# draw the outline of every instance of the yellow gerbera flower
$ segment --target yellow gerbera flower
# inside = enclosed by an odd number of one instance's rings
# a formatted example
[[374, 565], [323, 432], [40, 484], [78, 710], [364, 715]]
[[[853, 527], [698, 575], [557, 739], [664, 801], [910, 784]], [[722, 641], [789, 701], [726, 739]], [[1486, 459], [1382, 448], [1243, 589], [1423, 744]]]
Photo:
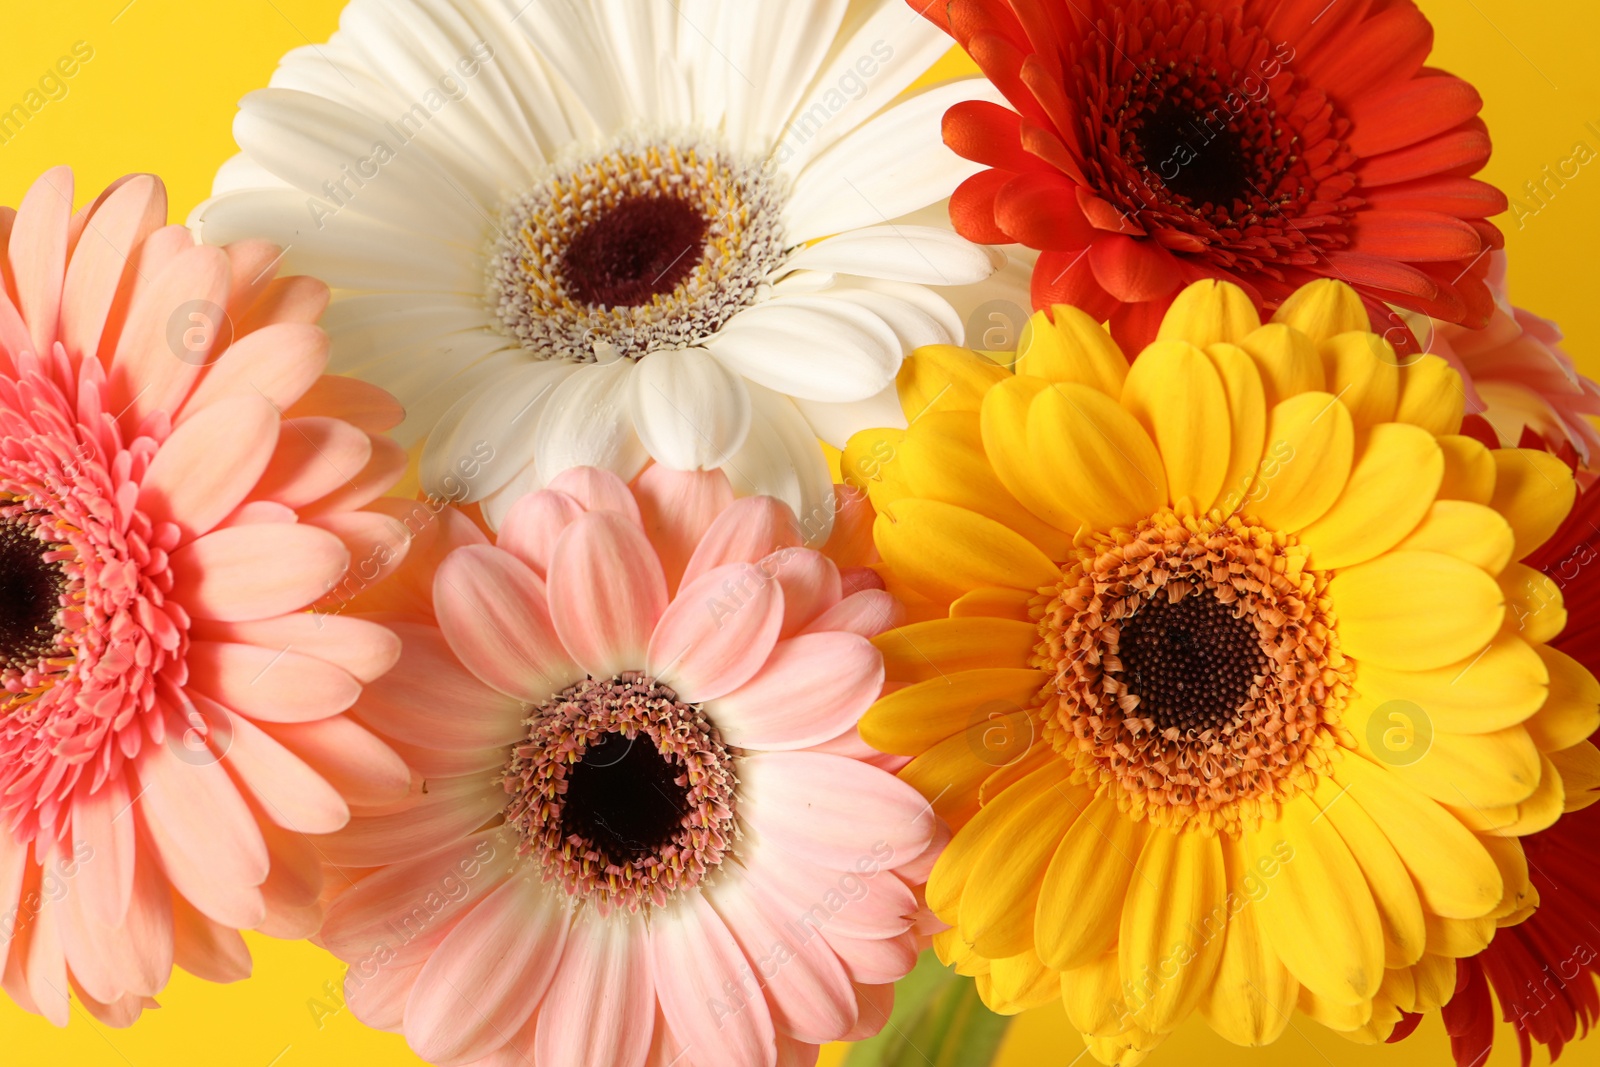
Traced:
[[1034, 317], [1013, 371], [963, 349], [920, 349], [898, 379], [910, 429], [860, 433], [843, 455], [845, 474], [872, 494], [886, 581], [922, 619], [879, 638], [892, 684], [860, 726], [870, 744], [914, 758], [903, 772], [956, 831], [927, 884], [927, 902], [950, 927], [935, 943], [997, 1011], [1012, 1012], [1062, 995], [1070, 1019], [1105, 1063], [1133, 1063], [1195, 1010], [1240, 1045], [1274, 1041], [1296, 1009], [1363, 1041], [1386, 1037], [1402, 1012], [1435, 1009], [1453, 992], [1456, 958], [1480, 951], [1498, 925], [1521, 920], [1535, 903], [1518, 837], [1545, 827], [1600, 784], [1600, 755], [1584, 740], [1600, 723], [1600, 688], [1581, 666], [1546, 646], [1566, 620], [1558, 589], [1519, 561], [1554, 532], [1574, 501], [1572, 475], [1553, 455], [1489, 447], [1459, 433], [1464, 402], [1456, 372], [1432, 355], [1401, 362], [1346, 285], [1322, 280], [1300, 290], [1263, 326], [1241, 290], [1209, 281], [1188, 288], [1132, 367], [1101, 327], [1071, 307]]

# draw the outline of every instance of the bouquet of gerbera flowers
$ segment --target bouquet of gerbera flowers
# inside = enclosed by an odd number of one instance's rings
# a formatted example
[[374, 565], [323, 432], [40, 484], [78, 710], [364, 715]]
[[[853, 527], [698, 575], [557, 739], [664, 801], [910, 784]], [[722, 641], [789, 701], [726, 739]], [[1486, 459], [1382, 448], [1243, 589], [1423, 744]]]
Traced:
[[[1237, 1045], [1274, 1043], [1299, 1014], [1361, 1043], [1398, 1042], [1441, 1013], [1460, 1067], [1480, 1067], [1501, 1017], [1556, 1056], [1600, 1015], [1597, 953], [1579, 951], [1600, 919], [1600, 750], [1600, 617], [1593, 608], [1600, 387], [1577, 373], [1553, 324], [1510, 303], [1488, 134], [1471, 84], [1427, 65], [1433, 30], [1412, 0], [681, 0], [351, 0], [331, 41], [295, 52], [239, 107], [236, 155], [185, 226], [170, 225], [160, 180], [132, 175], [76, 210], [72, 172], [51, 170], [0, 221], [0, 929], [0, 982], [15, 1004], [65, 1026], [74, 1001], [103, 1024], [133, 1026], [178, 966], [217, 983], [249, 975], [244, 930], [315, 941], [348, 965], [343, 996], [356, 1017], [448, 1067], [795, 1067], [846, 1041], [852, 1066], [992, 1062], [1009, 1015], [1054, 1002], [1100, 1063], [1139, 1063], [1194, 1014]], [[928, 84], [922, 74], [954, 45], [981, 73]]]

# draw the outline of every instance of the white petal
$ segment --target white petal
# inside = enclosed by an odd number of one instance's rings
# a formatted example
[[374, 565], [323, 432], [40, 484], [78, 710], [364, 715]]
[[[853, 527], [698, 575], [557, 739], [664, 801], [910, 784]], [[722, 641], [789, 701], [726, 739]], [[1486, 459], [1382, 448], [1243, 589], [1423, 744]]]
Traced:
[[606, 364], [587, 364], [568, 376], [550, 397], [535, 436], [535, 455], [539, 477], [546, 482], [562, 471], [577, 466], [601, 467], [629, 482], [648, 462], [648, 456], [634, 429], [629, 404], [629, 377], [635, 368], [631, 360], [618, 359]]
[[275, 188], [285, 188], [289, 185], [244, 153], [237, 153], [222, 164], [214, 178], [213, 195], [244, 189]]
[[855, 303], [867, 308], [889, 325], [899, 339], [902, 350], [908, 352], [926, 345], [960, 343], [964, 329], [962, 321], [948, 301], [924, 286], [878, 279], [849, 276], [828, 292], [830, 296]]
[[540, 477], [536, 463], [530, 463], [514, 475], [510, 481], [482, 501], [482, 513], [490, 529], [498, 530], [513, 505], [524, 496], [542, 489], [546, 481]]
[[820, 294], [772, 299], [741, 312], [705, 344], [720, 361], [752, 381], [790, 395], [834, 402], [861, 399], [879, 392], [898, 370], [903, 353], [895, 333], [886, 323], [861, 305]]
[[986, 78], [972, 78], [937, 85], [888, 108], [816, 158], [797, 177], [793, 197], [784, 210], [790, 237], [804, 241], [886, 221], [949, 197], [961, 182], [985, 168], [956, 154], [943, 142], [942, 125], [945, 112], [957, 102], [983, 97], [999, 97]]
[[739, 131], [736, 136], [745, 144], [753, 146], [773, 143], [773, 132], [781, 128], [830, 51], [841, 28], [848, 4], [846, 0], [787, 0], [777, 5], [729, 5], [753, 8], [753, 32], [744, 54], [749, 57], [743, 69], [754, 84], [746, 92], [735, 92], [730, 108], [730, 125]]
[[932, 285], [965, 285], [987, 278], [1005, 262], [1001, 254], [972, 243], [949, 230], [896, 224], [859, 229], [824, 240], [793, 253], [784, 266], [789, 268], [825, 271]]
[[528, 363], [493, 377], [462, 398], [441, 417], [428, 436], [420, 464], [420, 478], [424, 491], [462, 503], [477, 501], [503, 487], [534, 460], [535, 432], [546, 404], [562, 382], [577, 369], [575, 364], [545, 361]]
[[635, 428], [648, 453], [660, 463], [678, 470], [715, 469], [725, 464], [728, 455], [741, 446], [750, 427], [751, 407], [748, 392], [741, 377], [722, 366], [705, 348], [657, 351], [641, 359], [631, 378], [631, 406]]
[[810, 425], [816, 435], [834, 447], [843, 449], [851, 436], [864, 429], [880, 427], [906, 428], [907, 421], [900, 402], [896, 385], [891, 382], [883, 391], [864, 400], [838, 404], [796, 400], [795, 405]]
[[833, 528], [834, 500], [832, 478], [817, 439], [791, 400], [752, 383], [749, 387], [753, 412], [751, 429], [742, 448], [731, 457], [724, 469], [737, 495], [771, 495], [789, 506], [798, 518], [809, 545], [823, 544]]

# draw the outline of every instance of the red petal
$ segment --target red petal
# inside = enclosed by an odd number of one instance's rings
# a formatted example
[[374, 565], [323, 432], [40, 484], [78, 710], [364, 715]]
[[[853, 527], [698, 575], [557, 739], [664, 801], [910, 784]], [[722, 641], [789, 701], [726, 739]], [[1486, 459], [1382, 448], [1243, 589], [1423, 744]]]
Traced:
[[1467, 219], [1487, 218], [1505, 211], [1508, 203], [1505, 194], [1490, 184], [1472, 178], [1449, 176], [1434, 176], [1394, 185], [1388, 185], [1365, 191], [1365, 197], [1373, 208], [1432, 211]]
[[1361, 292], [1361, 298], [1369, 317], [1372, 332], [1380, 334], [1394, 349], [1398, 355], [1408, 355], [1420, 352], [1421, 348], [1404, 318], [1380, 298]]
[[1396, 3], [1366, 19], [1354, 30], [1328, 42], [1328, 46], [1302, 61], [1299, 68], [1308, 80], [1326, 91], [1331, 98], [1343, 105], [1352, 106], [1364, 95], [1411, 78], [1421, 68], [1433, 46], [1433, 28], [1415, 5], [1408, 0], [1404, 3]]
[[1327, 254], [1327, 260], [1336, 276], [1354, 286], [1368, 286], [1430, 301], [1439, 294], [1439, 287], [1435, 280], [1419, 269], [1392, 258], [1348, 251], [1335, 251]]
[[1482, 241], [1476, 230], [1467, 222], [1438, 213], [1415, 211], [1367, 210], [1357, 214], [1353, 221], [1351, 250], [1377, 256], [1384, 256], [1412, 262], [1441, 261], [1470, 259], [1481, 251]]
[[970, 42], [984, 34], [998, 35], [1006, 39], [1016, 48], [1023, 51], [1030, 50], [1027, 34], [1007, 5], [986, 0], [951, 0], [948, 4], [948, 17], [953, 37], [971, 53]]
[[1452, 131], [1399, 150], [1363, 160], [1357, 166], [1357, 174], [1364, 186], [1380, 186], [1441, 174], [1471, 174], [1480, 169], [1490, 156], [1492, 147], [1487, 130], [1481, 119], [1474, 119]]
[[1172, 254], [1155, 242], [1121, 235], [1101, 235], [1090, 247], [1089, 259], [1097, 280], [1112, 295], [1127, 303], [1148, 301], [1174, 292], [1182, 279]]
[[966, 239], [982, 244], [1004, 244], [1014, 239], [997, 225], [995, 215], [996, 194], [1016, 176], [1013, 172], [989, 169], [972, 176], [961, 183], [951, 195], [949, 207], [950, 217], [955, 230]]
[[1021, 142], [1024, 149], [1038, 160], [1081, 184], [1085, 182], [1079, 160], [1051, 128], [1028, 119], [1023, 119], [1020, 125]]
[[1482, 108], [1482, 99], [1470, 84], [1459, 78], [1438, 72], [1425, 72], [1422, 76], [1364, 96], [1350, 105], [1345, 112], [1352, 122], [1351, 132], [1345, 137], [1346, 144], [1361, 157], [1373, 156], [1407, 146], [1448, 131], [1476, 116]]
[[1085, 186], [1080, 186], [1077, 192], [1079, 206], [1090, 223], [1098, 229], [1111, 233], [1121, 233], [1142, 236], [1146, 233], [1130, 216], [1120, 213], [1107, 202], [1094, 194]]
[[1133, 353], [1133, 358], [1156, 339], [1163, 318], [1177, 294], [1175, 292], [1162, 299], [1133, 304], [1125, 304], [1111, 316], [1109, 326], [1113, 338], [1125, 353]]
[[919, 14], [948, 34], [953, 34], [947, 4], [925, 0], [907, 0], [908, 5]]
[[966, 46], [968, 53], [991, 82], [1020, 113], [1037, 121], [1049, 121], [1049, 117], [1020, 76], [1025, 56], [1013, 43], [998, 34], [984, 33], [972, 39]]
[[961, 157], [995, 168], [1020, 172], [1035, 172], [1045, 168], [1040, 161], [1023, 150], [1020, 129], [1021, 117], [1016, 112], [989, 101], [973, 100], [959, 102], [947, 110], [943, 120], [943, 135], [945, 143]]
[[1095, 230], [1087, 222], [1077, 204], [1075, 183], [1058, 174], [1031, 174], [1013, 178], [994, 198], [994, 220], [1014, 240], [1033, 248], [1045, 250], [1080, 250], [1094, 238]]
[[1046, 251], [1039, 256], [1031, 280], [1031, 295], [1035, 309], [1045, 310], [1061, 303], [1078, 307], [1100, 322], [1109, 318], [1119, 305], [1118, 301], [1104, 290], [1095, 279], [1086, 251], [1074, 254]]

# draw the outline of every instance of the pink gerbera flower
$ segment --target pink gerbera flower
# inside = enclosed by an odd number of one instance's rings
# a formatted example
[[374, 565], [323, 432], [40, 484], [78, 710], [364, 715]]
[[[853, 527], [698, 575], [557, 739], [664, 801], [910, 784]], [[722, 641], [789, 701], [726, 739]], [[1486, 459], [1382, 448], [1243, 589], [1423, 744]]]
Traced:
[[[893, 624], [899, 611], [871, 573], [805, 548], [796, 516], [772, 497], [736, 499], [722, 472], [676, 472], [655, 465], [629, 486], [593, 467], [570, 471], [511, 506], [494, 545], [458, 512], [444, 511], [419, 539], [397, 579], [376, 591], [405, 647], [399, 666], [364, 693], [354, 712], [416, 763], [424, 794], [389, 813], [358, 819], [319, 846], [356, 884], [331, 902], [322, 940], [349, 964], [347, 1002], [367, 1024], [403, 1033], [415, 1051], [436, 1063], [552, 1067], [769, 1067], [814, 1062], [819, 1043], [864, 1036], [883, 1025], [894, 982], [915, 963], [918, 886], [931, 862], [936, 819], [918, 794], [874, 762], [855, 725], [883, 686], [882, 659], [868, 638]], [[836, 537], [864, 528], [847, 517], [835, 524]]]
[[395, 754], [342, 711], [398, 656], [398, 641], [375, 623], [303, 613], [343, 576], [353, 553], [403, 537], [393, 518], [356, 510], [391, 484], [404, 458], [377, 437], [401, 412], [380, 390], [321, 377], [329, 346], [314, 323], [328, 295], [312, 278], [272, 279], [279, 250], [262, 242], [199, 248], [182, 226], [165, 227], [165, 188], [149, 175], [126, 178], [74, 216], [72, 173], [64, 168], [44, 174], [17, 210], [0, 213], [0, 686], [0, 949], [4, 988], [20, 1006], [66, 1025], [70, 992], [100, 1021], [128, 1025], [165, 985], [174, 963], [208, 980], [233, 981], [250, 972], [240, 928], [300, 938], [320, 922], [318, 855], [300, 834], [334, 831], [348, 821], [351, 805], [389, 805], [409, 792], [409, 771]]

